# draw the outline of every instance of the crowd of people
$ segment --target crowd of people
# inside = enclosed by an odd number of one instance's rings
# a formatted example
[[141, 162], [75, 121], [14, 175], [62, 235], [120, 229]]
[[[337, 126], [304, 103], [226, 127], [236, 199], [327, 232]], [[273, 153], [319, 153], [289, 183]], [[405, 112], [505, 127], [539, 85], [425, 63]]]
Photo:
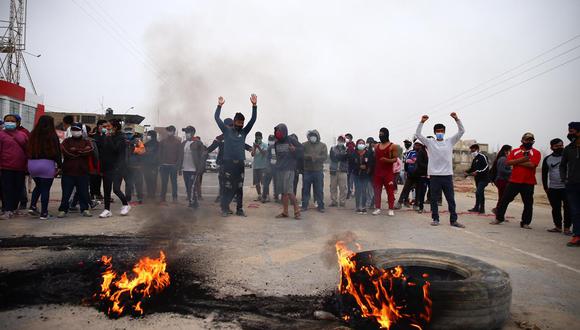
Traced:
[[[88, 218], [101, 203], [105, 205], [98, 217], [105, 218], [113, 216], [111, 205], [113, 192], [121, 204], [119, 215], [127, 215], [133, 205], [142, 203], [146, 200], [165, 203], [170, 181], [172, 202], [178, 202], [178, 175], [183, 177], [189, 206], [197, 209], [202, 198], [202, 182], [208, 155], [217, 149], [219, 191], [216, 200], [224, 218], [234, 214], [229, 205], [235, 200], [237, 216], [245, 217], [243, 194], [246, 152], [250, 152], [253, 158], [253, 182], [257, 195], [256, 201], [267, 203], [272, 199], [283, 206], [276, 218], [302, 218], [302, 213], [309, 210], [311, 195], [317, 212], [324, 213], [326, 208], [324, 195], [325, 163], [329, 163], [330, 207], [346, 207], [346, 200], [353, 198], [356, 214], [381, 215], [383, 188], [386, 192], [387, 216], [394, 216], [396, 210], [406, 207], [421, 213], [425, 212], [425, 204], [430, 205], [432, 227], [440, 224], [439, 208], [443, 195], [447, 202], [450, 226], [465, 228], [458, 218], [454, 185], [453, 148], [466, 131], [456, 113], [450, 113], [457, 125], [457, 133], [447, 138], [447, 128], [442, 124], [434, 124], [432, 135], [424, 136], [423, 129], [429, 118], [426, 114], [420, 120], [413, 139], [404, 141], [404, 150], [390, 140], [389, 129], [379, 128], [378, 138], [356, 139], [349, 133], [338, 137], [336, 144], [328, 149], [317, 130], [308, 131], [304, 143], [283, 124], [277, 125], [265, 141], [262, 132], [255, 132], [252, 145], [245, 143], [257, 119], [257, 95], [251, 94], [252, 116], [247, 124], [243, 113], [221, 120], [221, 112], [226, 99], [219, 97], [214, 119], [222, 133], [208, 146], [204, 145], [192, 125], [185, 127], [183, 140], [177, 137], [175, 126], [167, 126], [160, 141], [155, 130], [140, 133], [116, 119], [98, 121], [94, 128], [73, 121], [73, 116], [65, 116], [62, 123], [65, 139], [58, 138], [53, 117], [46, 115], [40, 117], [31, 132], [21, 126], [19, 115], [5, 115], [0, 132], [0, 154], [2, 219], [7, 220], [26, 212], [46, 220], [51, 218], [48, 211], [51, 188], [56, 177], [60, 176], [62, 192], [57, 218], [64, 218], [72, 211]], [[506, 212], [510, 203], [520, 194], [524, 207], [519, 227], [531, 230], [537, 167], [542, 163], [542, 184], [551, 205], [554, 228], [547, 231], [573, 236], [569, 246], [580, 246], [580, 122], [570, 122], [568, 129], [569, 145], [557, 138], [550, 142], [552, 153], [544, 158], [534, 146], [535, 138], [532, 133], [524, 133], [519, 147], [503, 146], [492, 163], [476, 143], [470, 147], [473, 161], [465, 176], [473, 176], [475, 184], [475, 205], [469, 212], [485, 214], [485, 189], [490, 183], [497, 187], [498, 201], [492, 211], [495, 215], [494, 226], [506, 222]], [[29, 201], [26, 185], [27, 176], [35, 182]], [[302, 191], [298, 200], [297, 189], [302, 175]], [[402, 187], [398, 200], [394, 197], [400, 183]], [[160, 192], [156, 193], [158, 177], [161, 183]]]

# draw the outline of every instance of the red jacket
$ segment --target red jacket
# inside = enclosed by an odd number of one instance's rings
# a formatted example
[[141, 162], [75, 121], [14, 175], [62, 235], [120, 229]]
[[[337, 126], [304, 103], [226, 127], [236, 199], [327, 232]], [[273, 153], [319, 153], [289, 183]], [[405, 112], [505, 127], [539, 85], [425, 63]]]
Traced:
[[27, 159], [28, 161], [27, 153], [28, 135], [22, 131], [18, 130], [2, 130], [0, 133], [0, 169], [20, 171], [27, 171]]

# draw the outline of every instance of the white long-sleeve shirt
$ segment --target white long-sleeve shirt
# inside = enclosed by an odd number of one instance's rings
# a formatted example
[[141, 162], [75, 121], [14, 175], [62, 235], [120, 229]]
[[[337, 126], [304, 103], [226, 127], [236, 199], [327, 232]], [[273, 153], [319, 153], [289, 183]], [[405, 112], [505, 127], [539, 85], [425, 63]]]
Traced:
[[416, 132], [417, 138], [426, 146], [429, 160], [428, 163], [428, 176], [446, 176], [453, 175], [453, 166], [452, 162], [453, 150], [454, 145], [459, 141], [465, 132], [463, 125], [460, 120], [456, 121], [458, 128], [458, 133], [451, 137], [442, 141], [438, 141], [435, 139], [429, 139], [422, 135], [422, 129], [424, 125], [423, 123], [419, 123]]

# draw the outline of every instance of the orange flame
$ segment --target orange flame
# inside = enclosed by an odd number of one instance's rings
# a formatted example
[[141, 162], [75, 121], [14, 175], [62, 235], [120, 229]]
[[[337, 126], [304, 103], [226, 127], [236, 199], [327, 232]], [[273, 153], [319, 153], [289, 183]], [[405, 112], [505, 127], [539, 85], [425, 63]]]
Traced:
[[169, 275], [166, 271], [166, 260], [164, 252], [160, 250], [160, 257], [156, 259], [152, 259], [148, 257], [141, 258], [133, 268], [134, 277], [130, 280], [126, 273], [119, 276], [113, 269], [112, 262], [112, 257], [102, 255], [101, 262], [107, 267], [102, 276], [101, 290], [97, 298], [106, 302], [108, 306], [108, 315], [115, 314], [119, 316], [125, 311], [129, 309], [138, 314], [143, 314], [142, 304], [143, 300], [148, 298], [153, 294], [159, 293], [167, 287], [170, 283], [170, 279]]
[[[419, 313], [409, 314], [404, 303], [397, 301], [393, 293], [395, 280], [408, 281], [401, 266], [397, 266], [390, 270], [382, 269], [367, 265], [359, 266], [353, 258], [357, 254], [348, 248], [346, 242], [340, 241], [335, 244], [340, 268], [340, 282], [338, 287], [340, 294], [348, 294], [354, 298], [364, 317], [374, 320], [382, 329], [389, 329], [395, 324], [404, 320], [411, 326], [418, 329], [422, 329], [422, 325], [428, 324], [431, 319], [431, 310], [432, 302], [429, 296], [429, 289], [430, 283], [425, 281], [422, 287], [424, 310]], [[364, 275], [368, 281], [361, 283], [359, 275]], [[343, 320], [348, 321], [352, 318], [348, 315], [343, 315]], [[406, 282], [410, 287], [418, 284], [411, 282]]]

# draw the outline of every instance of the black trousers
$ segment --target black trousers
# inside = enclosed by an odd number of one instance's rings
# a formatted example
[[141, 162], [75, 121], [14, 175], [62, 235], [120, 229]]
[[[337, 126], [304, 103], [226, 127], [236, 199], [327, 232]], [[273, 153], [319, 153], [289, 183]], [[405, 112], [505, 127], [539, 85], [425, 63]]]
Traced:
[[243, 160], [238, 161], [224, 160], [223, 169], [223, 194], [221, 198], [221, 207], [222, 211], [227, 211], [231, 202], [237, 195], [237, 209], [239, 210], [243, 209], [243, 194], [244, 172], [245, 168]]
[[158, 167], [156, 166], [144, 166], [142, 170], [143, 170], [143, 175], [146, 187], [147, 197], [153, 200], [156, 196], [157, 181], [158, 173]]
[[125, 193], [126, 197], [129, 202], [131, 201], [134, 193], [136, 194], [138, 201], [143, 201], [143, 175], [142, 171], [140, 167], [129, 167], [127, 173], [125, 177]]
[[102, 176], [98, 174], [91, 174], [90, 177], [90, 195], [91, 199], [95, 199], [98, 197], [102, 196], [101, 191]]
[[408, 176], [406, 180], [398, 201], [400, 203], [409, 202], [409, 195], [413, 188], [414, 189], [417, 183], [418, 179], [418, 178], [410, 176]]
[[505, 214], [509, 205], [515, 198], [518, 194], [521, 195], [522, 200], [524, 205], [524, 208], [521, 219], [521, 225], [527, 225], [531, 224], [532, 220], [533, 213], [534, 191], [534, 185], [530, 184], [525, 184], [515, 183], [509, 182], [503, 195], [500, 201], [497, 209], [496, 218], [499, 221], [505, 221]]
[[111, 195], [113, 191], [121, 201], [123, 205], [128, 205], [128, 203], [124, 193], [121, 190], [121, 184], [123, 179], [123, 175], [118, 172], [114, 172], [110, 173], [103, 173], [103, 187], [105, 196], [104, 197], [105, 209], [110, 211], [110, 205]]
[[[571, 228], [571, 219], [570, 215], [568, 202], [566, 189], [553, 189], [549, 188], [547, 192], [547, 196], [549, 200], [550, 204], [552, 208], [552, 216], [554, 224], [556, 228], [562, 228], [562, 224], [565, 228]], [[563, 213], [564, 215], [562, 218], [562, 207], [564, 211]]]

